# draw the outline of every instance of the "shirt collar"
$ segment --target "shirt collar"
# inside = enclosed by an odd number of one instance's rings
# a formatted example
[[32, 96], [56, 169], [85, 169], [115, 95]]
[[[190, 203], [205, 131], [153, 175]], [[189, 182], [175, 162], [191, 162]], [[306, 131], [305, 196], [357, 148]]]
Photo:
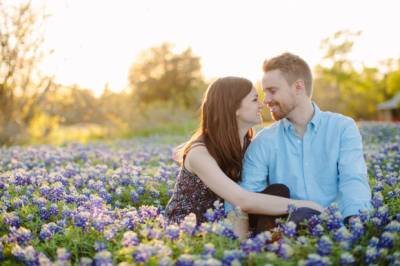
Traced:
[[[317, 130], [321, 119], [321, 111], [314, 101], [312, 102], [314, 113], [312, 118], [309, 123], [312, 127], [312, 129]], [[283, 118], [282, 121], [283, 125], [285, 130], [289, 130], [289, 129], [293, 128], [293, 124], [286, 118]]]

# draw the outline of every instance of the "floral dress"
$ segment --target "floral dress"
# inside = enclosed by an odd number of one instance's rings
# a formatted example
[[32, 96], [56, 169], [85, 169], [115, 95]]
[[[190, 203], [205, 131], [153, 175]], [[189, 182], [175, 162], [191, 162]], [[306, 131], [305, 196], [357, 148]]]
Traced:
[[[183, 164], [177, 178], [173, 194], [166, 207], [165, 216], [169, 223], [180, 223], [184, 217], [193, 212], [196, 216], [197, 223], [200, 224], [207, 221], [205, 214], [207, 210], [214, 207], [213, 204], [216, 200], [223, 202], [223, 200], [207, 187], [198, 176], [188, 171]], [[199, 145], [205, 145], [199, 142], [193, 145], [192, 148]]]

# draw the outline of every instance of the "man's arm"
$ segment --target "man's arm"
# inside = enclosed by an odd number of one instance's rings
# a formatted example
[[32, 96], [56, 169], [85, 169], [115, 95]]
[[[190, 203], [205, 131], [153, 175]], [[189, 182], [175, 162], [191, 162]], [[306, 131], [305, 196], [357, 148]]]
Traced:
[[339, 178], [339, 191], [337, 200], [339, 208], [344, 218], [359, 214], [359, 210], [364, 209], [370, 209], [371, 191], [368, 182], [368, 177], [366, 164], [364, 159], [361, 135], [355, 123], [352, 119], [347, 120], [341, 136], [340, 145], [340, 149], [338, 166]]
[[[242, 179], [239, 185], [245, 189], [252, 192], [259, 192], [265, 189], [267, 185], [268, 168], [268, 164], [270, 155], [269, 147], [265, 145], [265, 140], [262, 135], [258, 135], [252, 142], [249, 146], [245, 154], [243, 164], [242, 175]], [[225, 201], [225, 213], [232, 211], [234, 207], [229, 202]]]

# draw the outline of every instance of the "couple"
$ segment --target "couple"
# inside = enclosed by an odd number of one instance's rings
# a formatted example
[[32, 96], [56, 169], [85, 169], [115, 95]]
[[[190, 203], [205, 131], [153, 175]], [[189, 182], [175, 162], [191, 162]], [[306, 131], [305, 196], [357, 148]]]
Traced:
[[[296, 217], [294, 221], [298, 222], [320, 212], [335, 201], [346, 221], [359, 214], [360, 209], [370, 209], [370, 199], [371, 195], [363, 153], [361, 137], [355, 122], [350, 118], [339, 114], [321, 111], [311, 99], [312, 91], [312, 76], [310, 68], [304, 60], [288, 52], [264, 62], [262, 84], [266, 96], [262, 104], [254, 87], [249, 80], [236, 77], [220, 78], [210, 85], [204, 96], [201, 109], [201, 123], [198, 130], [182, 149], [180, 160], [182, 166], [176, 181], [175, 190], [165, 210], [166, 219], [172, 223], [180, 223], [188, 213], [195, 213], [198, 223], [206, 221], [204, 214], [218, 200], [225, 202], [225, 211], [233, 221], [235, 233], [242, 239], [247, 237], [249, 229], [256, 233], [274, 226], [272, 219], [286, 215], [290, 204], [299, 209], [290, 218]], [[260, 111], [264, 104], [268, 107], [276, 123], [260, 131], [253, 140], [253, 127], [261, 122]]]

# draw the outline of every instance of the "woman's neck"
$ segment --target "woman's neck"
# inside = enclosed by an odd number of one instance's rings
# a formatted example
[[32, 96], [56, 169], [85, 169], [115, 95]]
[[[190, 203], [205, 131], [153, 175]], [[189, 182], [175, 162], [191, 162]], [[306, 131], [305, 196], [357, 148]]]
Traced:
[[250, 128], [245, 127], [247, 128], [239, 128], [239, 134], [240, 144], [243, 150], [244, 144], [244, 140], [247, 133], [249, 129]]

